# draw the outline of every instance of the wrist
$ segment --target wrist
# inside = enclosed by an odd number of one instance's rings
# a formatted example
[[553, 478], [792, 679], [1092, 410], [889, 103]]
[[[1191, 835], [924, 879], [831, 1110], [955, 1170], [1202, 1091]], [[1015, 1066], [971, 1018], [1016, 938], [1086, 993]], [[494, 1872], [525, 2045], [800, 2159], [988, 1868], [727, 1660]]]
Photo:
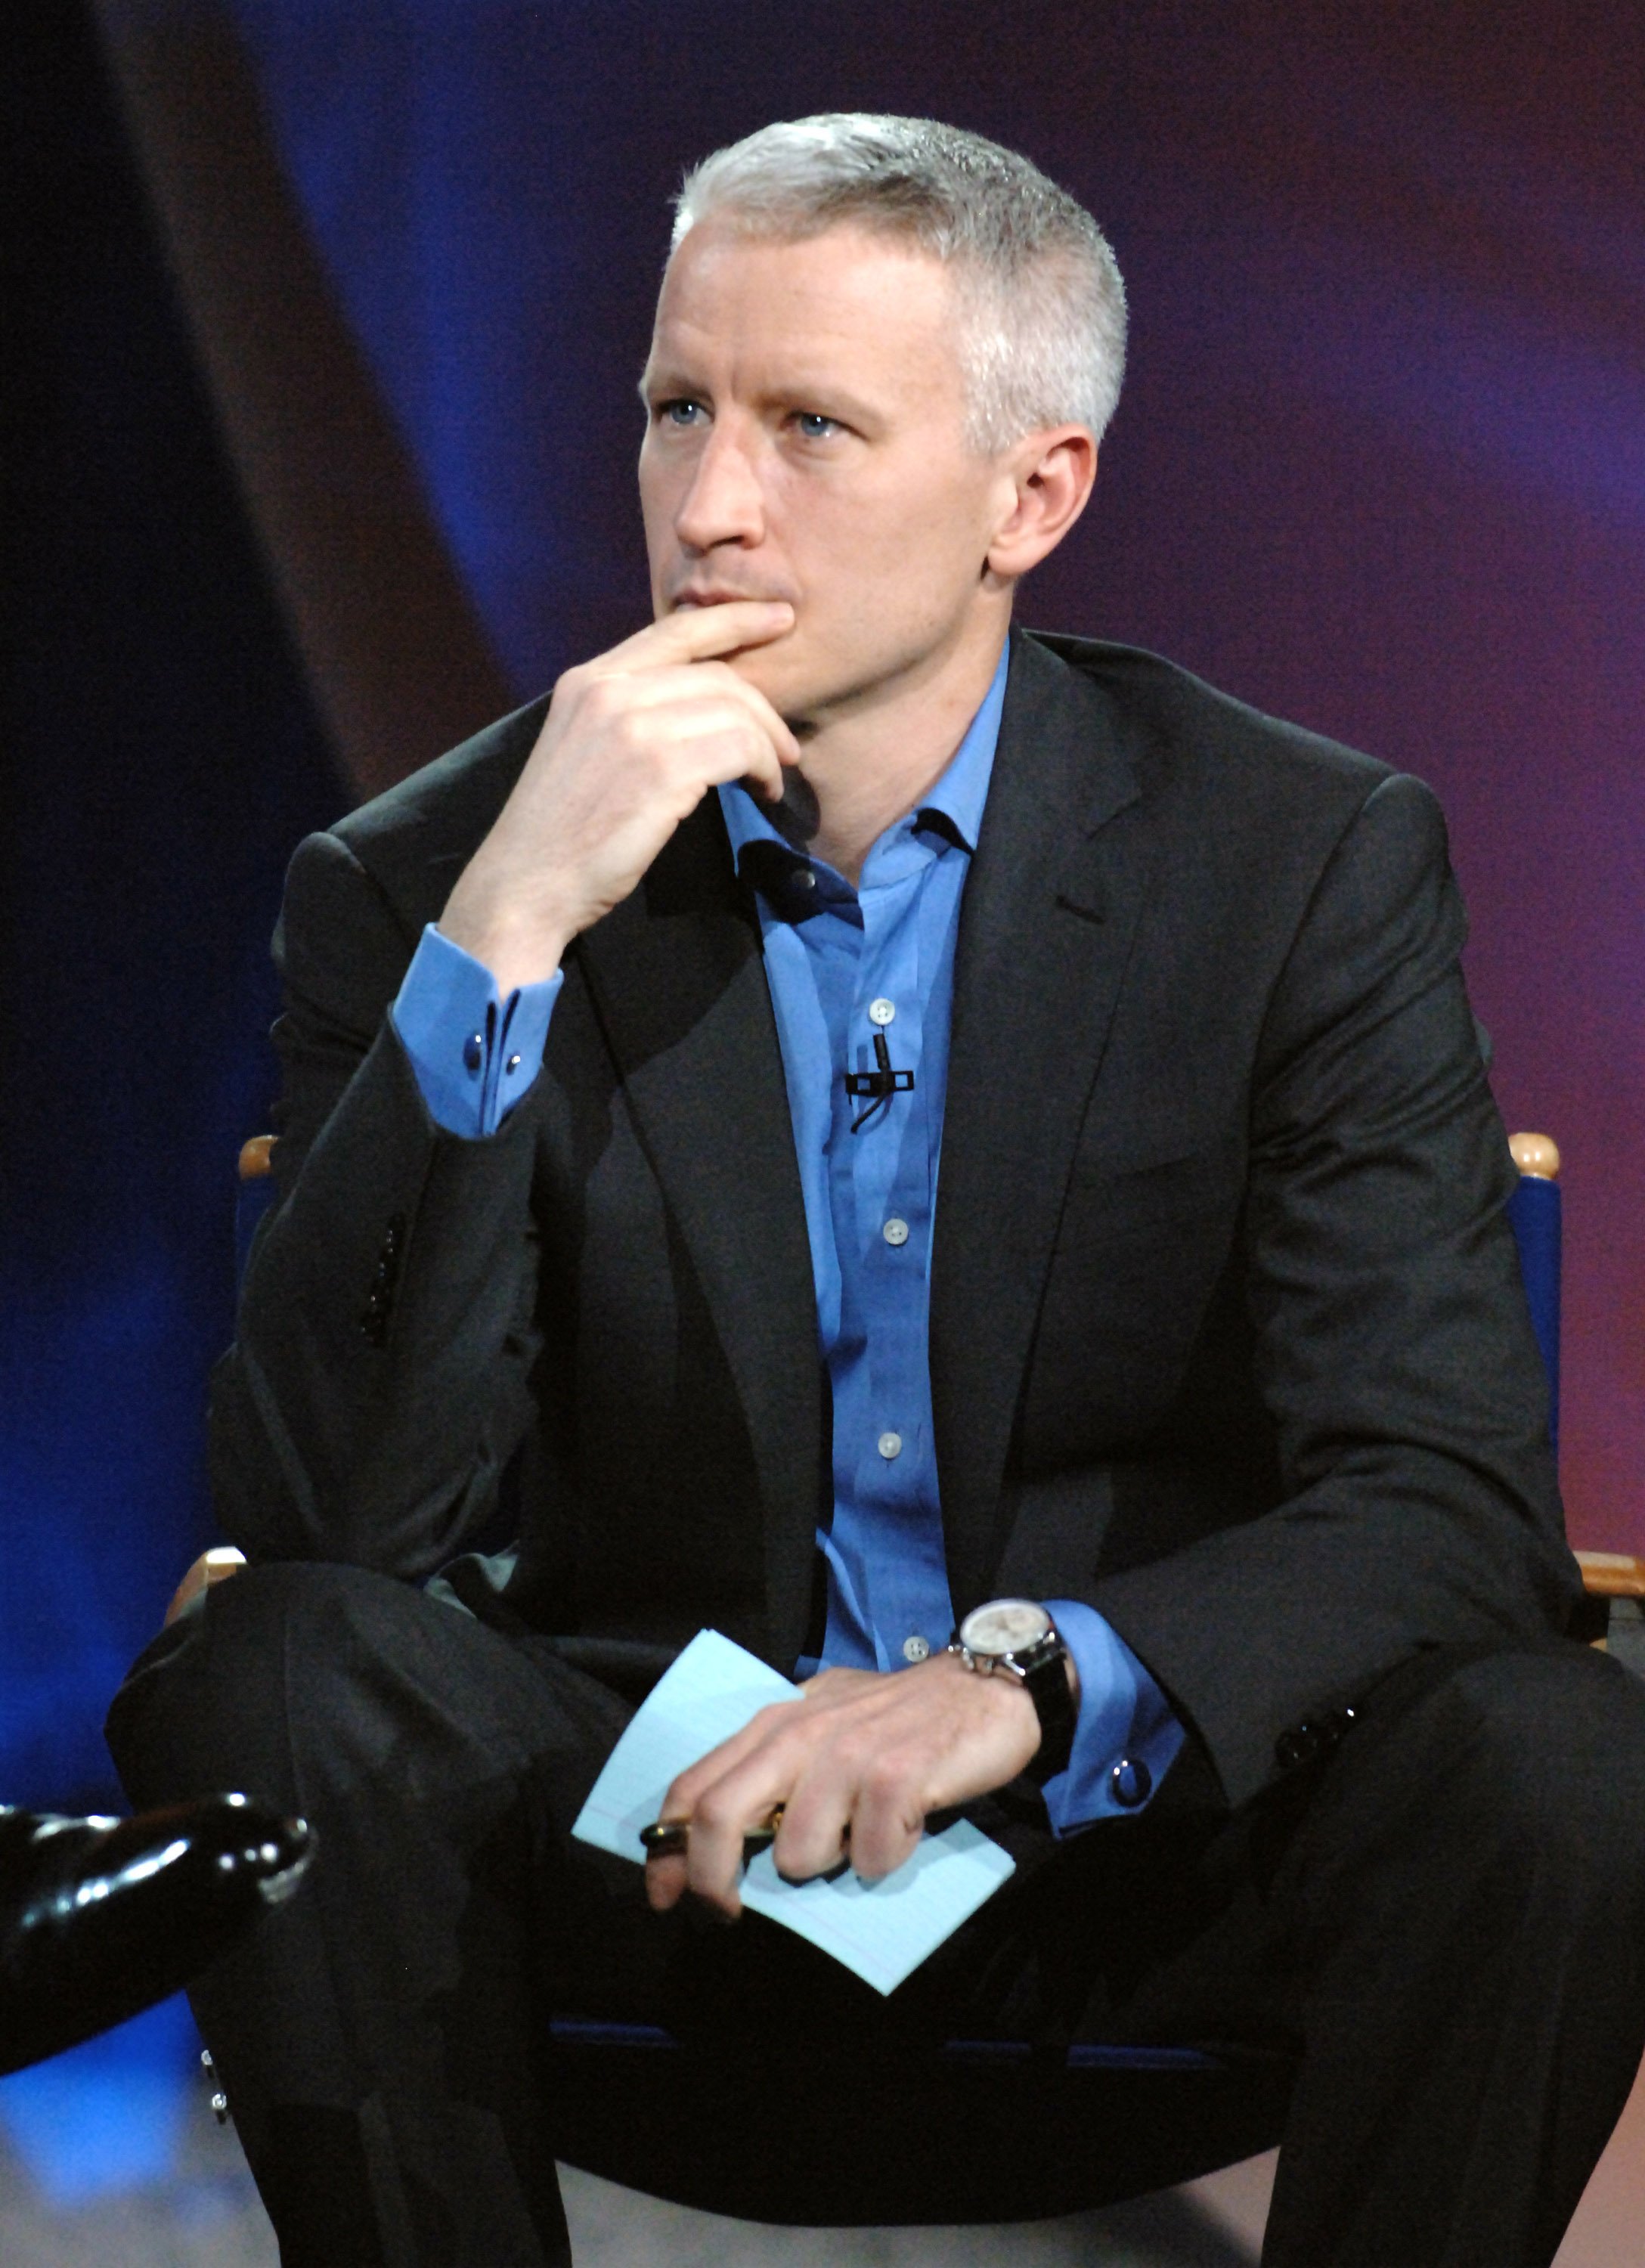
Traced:
[[576, 925], [558, 914], [487, 909], [461, 898], [461, 882], [435, 924], [442, 934], [489, 969], [503, 998], [524, 986], [545, 981], [558, 970]]
[[992, 1601], [965, 1616], [948, 1649], [968, 1670], [991, 1682], [1017, 1684], [1036, 1716], [1040, 1738], [1027, 1774], [1041, 1785], [1066, 1770], [1077, 1727], [1080, 1683], [1067, 1647], [1046, 1608], [1029, 1600], [1011, 1598]]

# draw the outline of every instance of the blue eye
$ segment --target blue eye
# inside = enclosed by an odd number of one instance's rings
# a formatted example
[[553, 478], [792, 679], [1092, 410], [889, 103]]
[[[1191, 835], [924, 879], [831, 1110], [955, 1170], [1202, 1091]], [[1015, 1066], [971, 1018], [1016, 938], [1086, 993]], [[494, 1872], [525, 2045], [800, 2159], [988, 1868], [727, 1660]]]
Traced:
[[795, 421], [799, 430], [807, 439], [826, 439], [834, 431], [838, 430], [837, 421], [820, 413], [797, 412]]
[[687, 398], [678, 398], [660, 404], [656, 413], [660, 420], [666, 421], [679, 429], [690, 430], [704, 414], [703, 406], [696, 401]]

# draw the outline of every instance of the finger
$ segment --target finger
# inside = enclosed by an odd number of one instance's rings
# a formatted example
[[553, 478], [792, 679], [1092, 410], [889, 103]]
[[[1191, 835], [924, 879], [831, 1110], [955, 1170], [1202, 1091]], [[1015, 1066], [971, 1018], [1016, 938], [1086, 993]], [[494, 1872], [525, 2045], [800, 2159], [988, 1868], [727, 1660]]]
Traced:
[[799, 1705], [798, 1700], [770, 1704], [757, 1712], [741, 1730], [716, 1746], [675, 1778], [666, 1793], [659, 1817], [673, 1820], [691, 1820], [699, 1800], [707, 1790], [741, 1765], [789, 1724]]
[[729, 1845], [734, 1870], [744, 1855], [743, 1842], [781, 1807], [773, 1850], [774, 1863], [784, 1876], [798, 1882], [833, 1871], [842, 1859], [855, 1791], [873, 1748], [871, 1725], [850, 1724], [875, 1697], [859, 1689], [824, 1704], [790, 1705], [770, 1712], [769, 1728], [757, 1746], [738, 1757], [709, 1787], [696, 1793], [688, 1857], [689, 1884], [700, 1895], [713, 1896], [722, 1880]]
[[747, 1837], [767, 1821], [781, 1801], [788, 1777], [776, 1764], [768, 1747], [734, 1771], [716, 1783], [698, 1800], [691, 1817], [685, 1858], [686, 1885], [694, 1895], [731, 1916], [741, 1911], [741, 1888]]
[[911, 1857], [922, 1838], [926, 1809], [925, 1760], [904, 1759], [892, 1750], [877, 1755], [858, 1782], [849, 1815], [850, 1854], [853, 1868], [864, 1880], [875, 1881], [894, 1872]]
[[712, 697], [669, 711], [648, 723], [646, 734], [661, 753], [672, 784], [695, 802], [708, 786], [744, 779], [755, 781], [763, 795], [775, 799], [783, 794], [784, 762], [760, 720], [736, 702]]
[[815, 1774], [801, 1783], [787, 1803], [771, 1851], [777, 1872], [787, 1881], [803, 1882], [836, 1871], [843, 1859], [856, 1858], [850, 1847], [852, 1808], [849, 1790], [836, 1779], [820, 1783]]
[[800, 743], [791, 727], [763, 692], [721, 662], [698, 666], [713, 669], [716, 679], [734, 692], [765, 731], [783, 764], [799, 764], [802, 752]]
[[623, 675], [620, 695], [613, 695], [611, 673], [599, 680], [609, 699], [619, 699], [623, 709], [631, 713], [686, 706], [704, 696], [711, 689], [740, 704], [766, 734], [783, 763], [798, 763], [803, 752], [791, 728], [764, 694], [717, 659], [697, 664], [659, 666]]
[[[612, 731], [593, 762], [583, 766], [578, 809], [604, 814], [608, 830], [649, 814], [655, 823], [654, 840], [647, 836], [640, 846], [648, 865], [669, 831], [697, 804], [710, 786], [750, 778], [764, 796], [780, 795], [784, 774], [781, 762], [761, 723], [740, 703], [711, 688], [705, 696], [638, 711], [632, 705], [611, 722]], [[561, 791], [560, 783], [550, 777], [541, 786], [545, 798]]]
[[915, 1848], [922, 1834], [932, 1743], [920, 1711], [910, 1712], [910, 1694], [902, 1679], [885, 1679], [881, 1692], [845, 1693], [830, 1712], [828, 1741], [815, 1747], [787, 1802], [774, 1853], [780, 1872], [797, 1881], [828, 1872], [846, 1854], [855, 1872], [870, 1880], [895, 1870]]
[[602, 662], [629, 668], [640, 668], [722, 657], [742, 648], [767, 644], [792, 628], [794, 610], [786, 600], [732, 600], [720, 605], [682, 607], [642, 630], [608, 652]]
[[687, 1889], [687, 1868], [684, 1854], [662, 1857], [647, 1857], [644, 1870], [646, 1897], [653, 1911], [667, 1911], [677, 1903]]
[[770, 1705], [674, 1782], [664, 1797], [660, 1817], [689, 1822], [688, 1846], [682, 1855], [668, 1854], [647, 1865], [647, 1887], [653, 1905], [672, 1904], [686, 1888], [732, 1916], [741, 1911], [739, 1888], [747, 1837], [766, 1824], [783, 1800], [812, 1737], [800, 1724], [804, 1705], [798, 1700]]

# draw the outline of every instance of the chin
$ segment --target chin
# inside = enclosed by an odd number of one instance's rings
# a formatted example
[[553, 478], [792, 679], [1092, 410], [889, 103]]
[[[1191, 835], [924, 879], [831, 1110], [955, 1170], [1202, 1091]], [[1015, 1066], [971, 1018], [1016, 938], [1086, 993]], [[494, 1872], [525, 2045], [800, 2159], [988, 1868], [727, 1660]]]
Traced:
[[744, 648], [727, 659], [738, 675], [764, 695], [786, 717], [797, 706], [803, 708], [815, 695], [815, 671], [807, 666], [804, 658], [787, 652], [787, 639], [766, 646]]

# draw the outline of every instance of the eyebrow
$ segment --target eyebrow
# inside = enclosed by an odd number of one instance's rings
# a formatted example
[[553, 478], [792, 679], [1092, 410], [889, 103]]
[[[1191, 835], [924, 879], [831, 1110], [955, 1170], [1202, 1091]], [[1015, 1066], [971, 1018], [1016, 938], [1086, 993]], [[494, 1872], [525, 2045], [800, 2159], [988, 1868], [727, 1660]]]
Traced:
[[664, 365], [653, 372], [648, 361], [637, 380], [637, 391], [643, 404], [649, 408], [654, 394], [661, 398], [682, 396], [695, 398], [700, 390]]

